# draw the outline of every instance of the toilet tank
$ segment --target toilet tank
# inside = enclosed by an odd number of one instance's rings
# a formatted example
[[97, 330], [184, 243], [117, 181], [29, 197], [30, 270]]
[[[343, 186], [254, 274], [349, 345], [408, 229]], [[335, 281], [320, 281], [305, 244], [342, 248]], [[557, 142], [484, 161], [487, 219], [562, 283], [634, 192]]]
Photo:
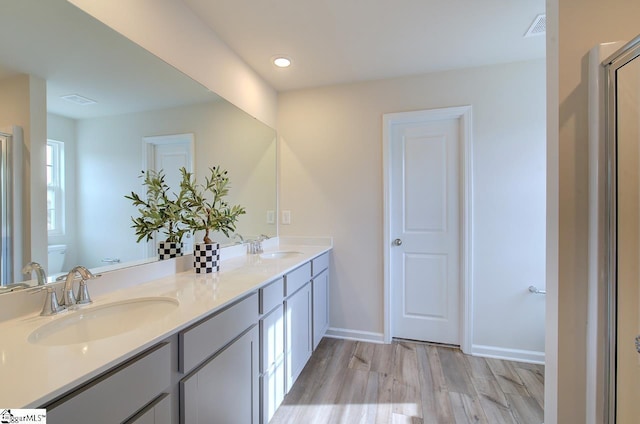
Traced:
[[67, 245], [48, 245], [48, 265], [47, 274], [51, 275], [62, 272], [63, 268], [66, 251]]

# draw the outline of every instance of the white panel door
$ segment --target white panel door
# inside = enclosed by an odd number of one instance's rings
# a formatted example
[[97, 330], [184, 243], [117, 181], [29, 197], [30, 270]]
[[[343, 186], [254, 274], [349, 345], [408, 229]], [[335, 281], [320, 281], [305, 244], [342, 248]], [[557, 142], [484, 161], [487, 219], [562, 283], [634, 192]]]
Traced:
[[[179, 170], [183, 167], [189, 172], [193, 172], [193, 134], [176, 134], [178, 135], [157, 136], [144, 138], [146, 156], [147, 160], [147, 169], [158, 171], [162, 170], [165, 176], [165, 181], [171, 189], [172, 193], [179, 193], [181, 177]], [[183, 240], [183, 253], [187, 253], [193, 251], [193, 240], [190, 234], [186, 234]], [[150, 256], [155, 256], [157, 250], [156, 243], [164, 240], [163, 235], [159, 234], [156, 238], [155, 242], [150, 242], [148, 247]]]
[[154, 146], [154, 169], [158, 171], [162, 170], [167, 178], [165, 180], [174, 192], [179, 192], [180, 187], [181, 175], [179, 169], [183, 167], [191, 172], [191, 147], [187, 144], [179, 143], [177, 144], [159, 144]]
[[459, 169], [459, 117], [432, 121], [422, 121], [394, 123], [391, 134], [391, 177], [390, 182], [391, 200], [391, 227], [392, 247], [390, 251], [391, 307], [392, 336], [402, 338], [453, 344], [460, 344], [459, 325]]

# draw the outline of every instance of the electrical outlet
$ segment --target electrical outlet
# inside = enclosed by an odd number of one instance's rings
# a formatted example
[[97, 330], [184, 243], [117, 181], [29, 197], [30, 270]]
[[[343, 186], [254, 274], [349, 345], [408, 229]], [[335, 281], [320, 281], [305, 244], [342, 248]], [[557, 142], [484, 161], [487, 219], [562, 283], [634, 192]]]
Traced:
[[282, 213], [282, 221], [281, 221], [283, 225], [290, 225], [291, 223], [291, 211], [289, 210], [283, 210]]
[[275, 211], [273, 210], [268, 210], [266, 213], [266, 223], [269, 224], [275, 224]]

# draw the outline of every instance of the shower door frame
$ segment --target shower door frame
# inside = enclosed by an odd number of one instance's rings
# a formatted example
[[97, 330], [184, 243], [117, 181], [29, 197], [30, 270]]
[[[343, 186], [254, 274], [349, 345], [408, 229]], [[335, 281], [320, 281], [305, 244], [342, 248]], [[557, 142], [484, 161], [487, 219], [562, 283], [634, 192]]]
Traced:
[[604, 242], [606, 246], [606, 273], [607, 307], [605, 331], [605, 341], [608, 347], [605, 352], [604, 360], [605, 364], [605, 392], [604, 417], [605, 423], [612, 424], [616, 423], [617, 387], [617, 315], [618, 311], [617, 302], [618, 285], [617, 280], [617, 154], [617, 139], [618, 135], [617, 126], [617, 71], [633, 60], [640, 57], [640, 36], [637, 36], [604, 61], [602, 65], [605, 71], [604, 98], [606, 99], [605, 106], [605, 131], [606, 183], [605, 187], [606, 197]]
[[12, 198], [13, 200], [11, 179], [12, 173], [12, 159], [11, 148], [12, 134], [0, 132], [0, 237], [0, 286], [11, 284], [13, 281], [13, 219], [12, 213], [13, 209]]

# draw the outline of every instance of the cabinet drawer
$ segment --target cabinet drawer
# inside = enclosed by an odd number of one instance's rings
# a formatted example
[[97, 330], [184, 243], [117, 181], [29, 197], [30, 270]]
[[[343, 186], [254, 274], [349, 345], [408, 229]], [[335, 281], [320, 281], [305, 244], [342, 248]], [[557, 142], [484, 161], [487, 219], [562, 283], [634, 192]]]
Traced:
[[308, 282], [310, 281], [311, 275], [311, 264], [312, 263], [308, 262], [285, 275], [285, 296], [289, 296], [294, 293]]
[[283, 278], [279, 278], [279, 279], [272, 283], [264, 287], [259, 290], [260, 306], [260, 314], [264, 314], [274, 309], [277, 305], [282, 304], [284, 295], [284, 282]]
[[78, 417], [87, 418], [93, 423], [107, 423], [122, 422], [133, 415], [144, 406], [153, 400], [171, 384], [171, 351], [169, 343], [163, 343], [125, 364], [80, 388], [76, 391], [46, 407], [48, 418], [51, 423], [66, 423], [77, 422]]
[[255, 293], [246, 298], [184, 331], [179, 334], [180, 350], [179, 371], [187, 373], [226, 345], [248, 328], [256, 323], [258, 319], [258, 295]]
[[127, 421], [123, 424], [171, 424], [171, 398], [168, 393], [164, 393], [155, 400], [143, 410]]
[[325, 269], [329, 268], [329, 253], [327, 252], [315, 258], [311, 261], [312, 265], [312, 276], [316, 276], [317, 275]]

